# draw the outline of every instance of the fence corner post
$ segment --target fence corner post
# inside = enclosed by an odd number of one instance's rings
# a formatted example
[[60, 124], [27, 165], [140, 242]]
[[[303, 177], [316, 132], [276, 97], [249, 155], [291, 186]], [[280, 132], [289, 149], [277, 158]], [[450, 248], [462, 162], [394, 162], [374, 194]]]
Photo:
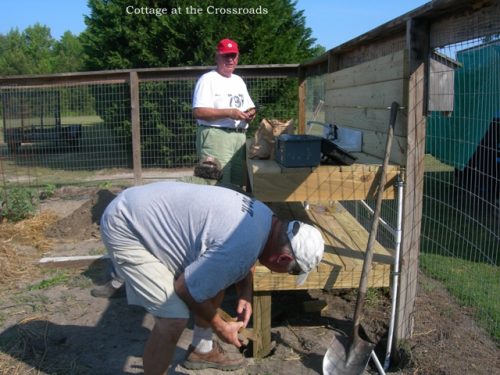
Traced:
[[134, 179], [134, 186], [142, 183], [142, 172], [140, 140], [140, 113], [139, 90], [139, 81], [137, 71], [131, 71], [129, 77], [130, 96], [131, 116], [132, 147], [132, 156]]

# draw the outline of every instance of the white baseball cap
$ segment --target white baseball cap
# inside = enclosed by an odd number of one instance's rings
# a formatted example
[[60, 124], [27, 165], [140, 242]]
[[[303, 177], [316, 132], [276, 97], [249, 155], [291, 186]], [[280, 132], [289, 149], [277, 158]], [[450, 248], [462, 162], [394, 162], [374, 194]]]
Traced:
[[[298, 276], [296, 281], [297, 285], [302, 285], [305, 281], [309, 273], [321, 262], [324, 251], [324, 241], [319, 230], [313, 226], [296, 220], [288, 222], [287, 233], [292, 249], [295, 258], [302, 271]], [[299, 228], [294, 235], [294, 228], [297, 222], [299, 226]]]

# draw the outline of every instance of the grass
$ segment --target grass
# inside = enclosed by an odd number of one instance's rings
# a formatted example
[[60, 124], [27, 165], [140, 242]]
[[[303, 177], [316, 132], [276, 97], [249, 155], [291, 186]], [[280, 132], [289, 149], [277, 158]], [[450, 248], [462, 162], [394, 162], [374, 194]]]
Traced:
[[23, 144], [19, 152], [15, 155], [9, 154], [6, 144], [0, 148], [0, 156], [2, 160], [3, 175], [7, 176], [7, 181], [18, 184], [36, 184], [40, 186], [47, 185], [62, 185], [70, 182], [94, 179], [104, 170], [120, 168], [129, 171], [131, 167], [131, 159], [128, 141], [119, 137], [101, 123], [86, 124], [82, 129], [80, 144], [75, 148], [71, 148], [60, 142], [51, 142], [27, 144]]
[[57, 285], [59, 285], [67, 283], [70, 279], [70, 275], [67, 273], [63, 271], [58, 271], [53, 275], [52, 275], [47, 279], [45, 279], [39, 282], [29, 286], [28, 289], [29, 291], [38, 290], [42, 290], [51, 288]]
[[458, 258], [452, 258], [440, 255], [428, 254], [423, 253], [420, 258], [421, 267], [425, 273], [442, 282], [456, 299], [464, 305], [473, 307], [475, 318], [491, 335], [495, 340], [500, 341], [500, 269], [496, 266], [468, 261]]
[[500, 342], [500, 237], [498, 233], [499, 219], [495, 217], [495, 208], [488, 200], [459, 189], [453, 185], [453, 173], [427, 173], [424, 186], [424, 200], [422, 224], [420, 264], [423, 271], [430, 276], [442, 282], [459, 303], [472, 308], [477, 322], [496, 340]]
[[40, 293], [31, 293], [22, 292], [14, 294], [11, 298], [15, 305], [28, 307], [31, 308], [30, 313], [42, 312], [46, 311], [46, 306], [50, 303], [50, 299], [46, 296]]
[[365, 304], [367, 307], [372, 307], [374, 308], [384, 301], [386, 301], [390, 293], [389, 292], [389, 288], [368, 288], [367, 291], [366, 295]]
[[71, 272], [67, 270], [61, 270], [57, 269], [55, 270], [50, 270], [48, 277], [34, 284], [28, 286], [27, 289], [29, 291], [39, 291], [49, 289], [59, 285], [64, 285], [70, 288], [87, 288], [93, 285], [91, 278], [88, 276], [91, 274], [79, 273]]

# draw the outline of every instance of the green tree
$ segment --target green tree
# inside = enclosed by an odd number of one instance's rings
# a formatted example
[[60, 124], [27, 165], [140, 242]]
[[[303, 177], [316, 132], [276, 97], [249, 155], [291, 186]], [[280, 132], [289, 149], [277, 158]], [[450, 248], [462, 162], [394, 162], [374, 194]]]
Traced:
[[[90, 15], [84, 17], [87, 28], [81, 36], [87, 56], [87, 69], [93, 70], [196, 65], [212, 65], [214, 61], [214, 44], [225, 36], [238, 40], [242, 53], [242, 64], [298, 63], [322, 53], [325, 49], [315, 45], [310, 29], [306, 27], [303, 12], [295, 9], [296, 2], [288, 0], [271, 0], [264, 3], [260, 0], [248, 0], [243, 3], [238, 0], [219, 1], [215, 6], [213, 1], [201, 0], [195, 4], [189, 0], [148, 0], [132, 2], [128, 0], [89, 0]], [[162, 8], [166, 9], [168, 14], [157, 16], [147, 12]], [[200, 8], [200, 12], [196, 14], [188, 14], [189, 8]], [[261, 13], [259, 14], [229, 14], [228, 13], [243, 13]], [[174, 8], [179, 14], [172, 14]]]
[[12, 29], [7, 35], [0, 34], [0, 75], [11, 75], [28, 74], [33, 71], [33, 65], [26, 53], [24, 46], [24, 38], [22, 33], [17, 29]]
[[54, 72], [76, 72], [84, 70], [84, 56], [83, 47], [78, 36], [76, 36], [69, 31], [66, 31], [58, 42], [56, 41], [53, 49], [54, 63]]
[[52, 51], [55, 43], [54, 39], [51, 37], [49, 28], [38, 23], [27, 28], [22, 33], [17, 29], [12, 29], [8, 34], [0, 36], [0, 47], [2, 52], [0, 56], [0, 73], [4, 75], [21, 74], [39, 74], [52, 72], [54, 63]]
[[53, 73], [75, 71], [79, 71], [84, 67], [83, 49], [78, 37], [68, 31], [62, 36], [60, 41], [55, 40], [51, 35], [50, 28], [38, 23], [28, 27], [21, 32], [16, 28], [4, 35], [0, 33], [0, 75], [44, 74]]
[[[96, 70], [188, 66], [209, 66], [215, 64], [215, 45], [220, 39], [228, 37], [234, 39], [239, 43], [242, 54], [239, 64], [271, 64], [298, 63], [314, 57], [325, 50], [321, 47], [315, 46], [310, 29], [306, 27], [303, 12], [296, 11], [294, 0], [270, 0], [264, 3], [260, 0], [250, 0], [243, 2], [236, 0], [217, 1], [200, 0], [195, 3], [189, 0], [148, 0], [131, 2], [127, 0], [89, 0], [90, 15], [85, 17], [87, 28], [80, 36], [87, 57], [86, 70]], [[190, 109], [191, 104], [185, 93], [192, 93], [194, 82], [180, 81], [178, 82], [142, 83], [140, 89], [141, 113], [141, 149], [144, 167], [159, 166], [171, 167], [186, 166], [193, 162], [195, 157], [191, 152], [195, 137], [195, 128]], [[296, 82], [265, 81], [249, 87], [255, 102], [261, 106], [261, 115], [272, 116], [276, 113], [294, 112], [297, 92]], [[126, 107], [112, 106], [113, 98], [123, 94], [122, 88], [107, 88], [106, 97], [96, 91], [96, 109], [107, 125], [122, 136], [130, 133], [130, 123]], [[167, 14], [155, 15], [156, 9], [165, 9]]]

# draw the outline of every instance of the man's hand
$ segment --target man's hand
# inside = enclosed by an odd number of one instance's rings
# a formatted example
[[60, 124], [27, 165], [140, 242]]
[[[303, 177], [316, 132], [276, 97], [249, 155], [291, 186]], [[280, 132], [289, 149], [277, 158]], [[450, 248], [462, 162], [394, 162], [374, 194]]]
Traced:
[[242, 120], [248, 122], [249, 122], [251, 117], [250, 116], [247, 112], [243, 112], [238, 109], [234, 108], [232, 109], [230, 109], [230, 115], [229, 117], [234, 120]]
[[238, 321], [242, 321], [244, 325], [243, 326], [243, 327], [247, 327], [247, 325], [253, 312], [251, 303], [248, 300], [244, 299], [239, 299], [236, 311], [238, 315]]
[[252, 307], [251, 303], [253, 295], [253, 277], [254, 267], [253, 267], [244, 278], [235, 284], [237, 290], [238, 298], [236, 309], [238, 316], [238, 321], [242, 321], [244, 323], [244, 327], [246, 327], [252, 314]]
[[238, 321], [236, 322], [225, 322], [218, 316], [210, 323], [214, 331], [220, 339], [229, 344], [231, 344], [239, 348], [243, 345], [238, 338], [238, 332], [243, 326], [243, 322]]
[[257, 114], [256, 108], [253, 107], [246, 110], [245, 113], [248, 115], [249, 119], [248, 121], [251, 122], [256, 116], [256, 112]]
[[216, 312], [218, 305], [214, 305], [213, 300], [208, 300], [201, 302], [196, 302], [188, 290], [185, 280], [184, 274], [183, 272], [174, 283], [175, 291], [179, 297], [183, 300], [196, 315], [210, 324], [216, 334], [225, 342], [240, 348], [242, 344], [238, 338], [238, 331], [244, 327], [244, 322], [240, 321], [230, 322], [226, 323]]

